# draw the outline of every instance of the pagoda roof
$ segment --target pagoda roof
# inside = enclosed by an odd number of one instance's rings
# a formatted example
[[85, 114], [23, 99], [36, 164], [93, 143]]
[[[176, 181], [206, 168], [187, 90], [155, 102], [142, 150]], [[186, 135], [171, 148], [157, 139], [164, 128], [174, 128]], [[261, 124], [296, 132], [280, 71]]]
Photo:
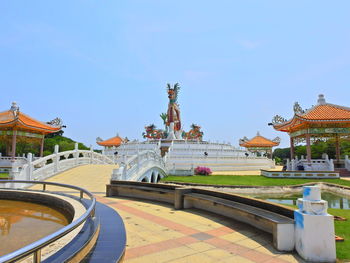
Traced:
[[239, 145], [242, 147], [247, 147], [245, 148], [254, 147], [271, 147], [278, 146], [280, 143], [280, 139], [277, 137], [273, 140], [268, 139], [260, 135], [259, 132], [258, 132], [256, 136], [251, 139], [249, 139], [245, 137], [244, 138], [240, 140]]
[[13, 103], [11, 109], [7, 111], [0, 112], [0, 129], [11, 130], [19, 130], [31, 132], [36, 133], [47, 134], [57, 132], [61, 130], [61, 125], [57, 126], [51, 125], [37, 120], [19, 111], [19, 109], [15, 103]]
[[124, 140], [120, 137], [118, 135], [116, 136], [106, 140], [97, 141], [97, 144], [101, 146], [109, 147], [116, 146], [120, 146], [123, 142]]
[[281, 131], [289, 132], [297, 130], [303, 128], [305, 125], [315, 123], [335, 123], [350, 124], [350, 108], [348, 107], [327, 103], [326, 102], [322, 93], [319, 97], [317, 105], [314, 106], [308, 110], [304, 111], [301, 108], [298, 103], [295, 103], [294, 110], [294, 115], [290, 120], [285, 120], [277, 115], [277, 117], [281, 119], [279, 120], [274, 119], [273, 126], [276, 130]]

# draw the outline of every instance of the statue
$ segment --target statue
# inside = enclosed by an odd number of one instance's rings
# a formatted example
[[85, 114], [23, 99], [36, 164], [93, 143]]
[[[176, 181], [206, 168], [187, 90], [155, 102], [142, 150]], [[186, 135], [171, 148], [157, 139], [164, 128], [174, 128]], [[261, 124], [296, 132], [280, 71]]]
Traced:
[[54, 119], [46, 123], [50, 125], [51, 125], [55, 127], [62, 127], [63, 125], [62, 119], [61, 119], [57, 117], [57, 118]]
[[157, 140], [164, 138], [164, 131], [159, 129], [156, 129], [156, 125], [152, 124], [145, 126], [146, 133], [145, 131], [143, 134], [143, 138], [152, 139], [159, 139]]
[[272, 124], [280, 124], [286, 122], [287, 120], [282, 117], [278, 115], [275, 115], [272, 120]]
[[182, 139], [182, 132], [181, 125], [180, 110], [179, 106], [177, 102], [177, 99], [180, 88], [179, 84], [177, 83], [174, 84], [172, 88], [168, 82], [167, 87], [167, 89], [169, 101], [168, 107], [167, 116], [166, 126], [169, 127], [168, 134], [169, 132], [167, 139]]
[[306, 112], [303, 110], [298, 102], [295, 102], [294, 106], [293, 107], [294, 113], [300, 115]]
[[203, 136], [203, 132], [201, 131], [201, 127], [195, 124], [192, 124], [191, 126], [191, 130], [189, 132], [185, 133], [184, 134], [184, 139], [191, 140], [195, 140], [202, 141]]

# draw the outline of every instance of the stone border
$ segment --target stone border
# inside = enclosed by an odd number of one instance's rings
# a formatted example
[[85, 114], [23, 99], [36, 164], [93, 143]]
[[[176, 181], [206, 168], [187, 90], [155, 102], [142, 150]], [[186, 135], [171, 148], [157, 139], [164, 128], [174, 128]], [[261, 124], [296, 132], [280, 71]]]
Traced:
[[331, 179], [340, 178], [339, 173], [340, 172], [330, 171], [277, 171], [261, 170], [261, 175], [265, 177], [272, 178], [307, 178], [318, 179], [322, 179], [326, 178], [327, 179]]
[[321, 189], [327, 191], [337, 194], [348, 196], [350, 196], [350, 187], [348, 186], [341, 185], [325, 182], [313, 182], [302, 184], [294, 185], [272, 186], [262, 186], [240, 185], [219, 185], [205, 184], [174, 182], [176, 181], [165, 181], [164, 184], [172, 185], [181, 187], [182, 186], [188, 186], [197, 188], [212, 189], [216, 189], [225, 192], [241, 194], [287, 194], [298, 193], [302, 191], [302, 186], [316, 185], [320, 185]]

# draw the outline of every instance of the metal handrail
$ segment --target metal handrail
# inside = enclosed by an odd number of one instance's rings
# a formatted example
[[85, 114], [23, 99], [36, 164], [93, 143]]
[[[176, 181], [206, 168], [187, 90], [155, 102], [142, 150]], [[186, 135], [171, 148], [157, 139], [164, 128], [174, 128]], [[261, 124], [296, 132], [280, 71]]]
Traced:
[[[0, 262], [13, 262], [24, 258], [32, 254], [34, 263], [41, 262], [41, 249], [52, 243], [57, 240], [69, 233], [75, 229], [83, 223], [91, 216], [93, 217], [95, 213], [96, 200], [92, 193], [82, 188], [76, 186], [65, 184], [50, 182], [36, 181], [14, 180], [0, 180], [0, 183], [20, 183], [35, 184], [39, 184], [43, 185], [43, 191], [46, 191], [46, 185], [51, 185], [78, 190], [80, 193], [81, 200], [85, 194], [90, 198], [92, 202], [84, 214], [66, 226], [51, 234], [15, 251], [0, 257]], [[0, 188], [3, 189], [12, 189], [10, 188]], [[23, 190], [22, 188], [18, 190]]]

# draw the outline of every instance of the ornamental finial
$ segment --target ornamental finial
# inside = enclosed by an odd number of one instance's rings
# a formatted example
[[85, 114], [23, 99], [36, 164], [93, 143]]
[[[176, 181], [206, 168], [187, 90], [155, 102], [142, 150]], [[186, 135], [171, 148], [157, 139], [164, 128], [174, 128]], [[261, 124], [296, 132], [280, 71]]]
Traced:
[[319, 94], [318, 99], [318, 103], [319, 105], [323, 105], [326, 104], [326, 101], [323, 94]]
[[16, 102], [12, 102], [12, 107], [11, 105], [10, 111], [12, 111], [15, 117], [17, 117], [19, 112], [19, 108]]
[[258, 131], [257, 130], [257, 135], [255, 136], [260, 136], [260, 132]]
[[18, 111], [19, 109], [18, 104], [17, 106], [17, 102], [14, 101], [14, 103], [13, 101], [10, 109], [12, 111]]

